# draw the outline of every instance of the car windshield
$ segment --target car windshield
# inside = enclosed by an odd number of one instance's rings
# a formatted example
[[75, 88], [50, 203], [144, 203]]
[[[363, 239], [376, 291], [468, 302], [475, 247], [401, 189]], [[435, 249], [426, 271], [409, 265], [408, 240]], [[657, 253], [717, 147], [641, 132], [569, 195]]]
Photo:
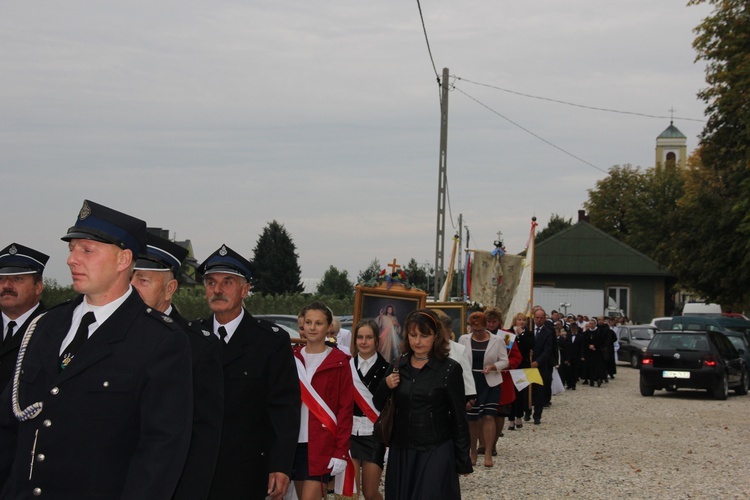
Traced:
[[664, 333], [656, 335], [649, 346], [649, 350], [687, 351], [701, 352], [709, 350], [708, 345], [708, 340], [705, 334]]
[[651, 340], [654, 335], [654, 330], [646, 328], [638, 328], [632, 330], [632, 338], [635, 340]]

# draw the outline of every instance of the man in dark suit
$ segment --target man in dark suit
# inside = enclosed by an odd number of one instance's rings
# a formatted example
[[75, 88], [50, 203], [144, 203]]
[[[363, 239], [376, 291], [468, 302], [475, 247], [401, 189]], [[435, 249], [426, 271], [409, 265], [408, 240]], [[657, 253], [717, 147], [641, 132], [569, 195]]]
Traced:
[[198, 273], [203, 275], [207, 301], [214, 315], [203, 321], [203, 327], [214, 332], [224, 342], [224, 391], [225, 399], [223, 429], [218, 461], [209, 498], [219, 500], [234, 498], [264, 498], [267, 494], [276, 500], [284, 496], [289, 485], [299, 431], [300, 413], [300, 388], [289, 336], [272, 323], [253, 318], [243, 307], [243, 301], [251, 288], [252, 264], [226, 245], [223, 245], [198, 267]]
[[208, 497], [218, 456], [224, 405], [223, 388], [222, 345], [218, 338], [206, 329], [200, 327], [200, 322], [186, 321], [172, 304], [172, 297], [178, 288], [177, 276], [182, 262], [188, 254], [188, 250], [173, 242], [148, 232], [146, 253], [137, 260], [131, 283], [147, 305], [167, 315], [179, 325], [185, 333], [191, 345], [194, 407], [191, 439], [187, 460], [173, 498], [177, 500], [204, 500]]
[[569, 325], [570, 331], [558, 339], [559, 343], [561, 358], [561, 377], [568, 388], [572, 390], [576, 390], [579, 368], [582, 355], [582, 350], [583, 340], [577, 323], [574, 321]]
[[538, 368], [544, 384], [543, 388], [536, 385], [532, 386], [533, 414], [534, 424], [539, 426], [546, 399], [545, 387], [551, 386], [552, 378], [552, 370], [553, 342], [555, 334], [546, 322], [546, 313], [542, 308], [538, 308], [534, 311], [533, 318], [534, 348], [533, 348], [531, 368]]
[[75, 290], [82, 295], [39, 316], [30, 324], [22, 342], [13, 381], [0, 398], [0, 486], [0, 499], [14, 499], [38, 497], [88, 499], [170, 499], [179, 478], [188, 449], [192, 419], [192, 387], [189, 343], [180, 329], [163, 315], [146, 306], [129, 283], [136, 257], [146, 244], [146, 222], [86, 200], [74, 225], [62, 239], [69, 244], [68, 262]]
[[17, 357], [22, 338], [30, 322], [37, 316], [43, 312], [44, 308], [40, 301], [44, 286], [42, 276], [44, 269], [49, 257], [40, 252], [16, 243], [12, 244], [0, 251], [0, 310], [2, 314], [2, 330], [0, 334], [0, 394], [7, 387], [13, 376]]

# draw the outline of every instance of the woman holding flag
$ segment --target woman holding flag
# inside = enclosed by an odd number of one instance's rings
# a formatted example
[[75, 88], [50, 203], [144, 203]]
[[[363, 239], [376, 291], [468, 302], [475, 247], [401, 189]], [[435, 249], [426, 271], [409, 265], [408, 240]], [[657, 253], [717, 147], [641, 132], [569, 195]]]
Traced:
[[[330, 478], [345, 472], [353, 477], [353, 468], [349, 453], [349, 441], [352, 430], [353, 401], [353, 385], [348, 356], [336, 348], [325, 344], [326, 335], [333, 319], [332, 312], [322, 302], [313, 302], [303, 310], [306, 345], [295, 348], [294, 353], [299, 377], [302, 400], [300, 428], [292, 475], [297, 496], [301, 500], [318, 500], [326, 496], [327, 484]], [[352, 496], [351, 492], [344, 491], [344, 495]]]
[[383, 470], [385, 447], [382, 443], [377, 442], [373, 435], [373, 424], [379, 413], [373, 406], [372, 396], [384, 377], [389, 364], [378, 351], [378, 324], [372, 319], [364, 319], [357, 324], [354, 330], [351, 348], [352, 356], [350, 364], [354, 386], [354, 414], [350, 450], [358, 485], [366, 500], [383, 500], [379, 488]]

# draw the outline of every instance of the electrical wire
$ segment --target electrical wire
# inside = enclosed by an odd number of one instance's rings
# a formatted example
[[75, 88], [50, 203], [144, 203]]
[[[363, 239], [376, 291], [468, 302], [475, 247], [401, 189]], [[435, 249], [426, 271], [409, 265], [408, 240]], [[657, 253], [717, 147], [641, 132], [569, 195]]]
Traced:
[[427, 33], [423, 15], [420, 0], [417, 0], [417, 3], [420, 17], [422, 26], [429, 55], [435, 75], [437, 79], [438, 85], [440, 85], [440, 77], [437, 71], [435, 63], [433, 57]]
[[573, 158], [589, 166], [606, 174], [610, 173], [609, 172], [571, 153], [524, 127], [485, 104], [467, 93], [458, 87], [454, 87], [454, 89], [488, 110], [507, 121], [513, 125], [552, 147]]
[[488, 84], [473, 81], [456, 76], [456, 80], [459, 80], [476, 85], [494, 89], [524, 97], [552, 102], [580, 108], [598, 111], [638, 116], [650, 118], [665, 119], [674, 119], [688, 121], [705, 122], [705, 119], [699, 119], [682, 117], [678, 117], [654, 115], [636, 112], [611, 109], [579, 104], [556, 99], [532, 95]]

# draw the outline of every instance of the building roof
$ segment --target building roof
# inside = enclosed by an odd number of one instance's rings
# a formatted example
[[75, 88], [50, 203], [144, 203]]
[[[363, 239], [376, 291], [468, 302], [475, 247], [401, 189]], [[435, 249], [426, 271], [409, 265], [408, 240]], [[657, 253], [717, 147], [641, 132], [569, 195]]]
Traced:
[[687, 138], [684, 134], [671, 123], [670, 122], [670, 126], [661, 133], [656, 139], [677, 138]]
[[614, 275], [661, 276], [672, 276], [668, 270], [649, 257], [584, 221], [578, 223], [554, 235], [540, 243], [535, 250], [534, 274]]

